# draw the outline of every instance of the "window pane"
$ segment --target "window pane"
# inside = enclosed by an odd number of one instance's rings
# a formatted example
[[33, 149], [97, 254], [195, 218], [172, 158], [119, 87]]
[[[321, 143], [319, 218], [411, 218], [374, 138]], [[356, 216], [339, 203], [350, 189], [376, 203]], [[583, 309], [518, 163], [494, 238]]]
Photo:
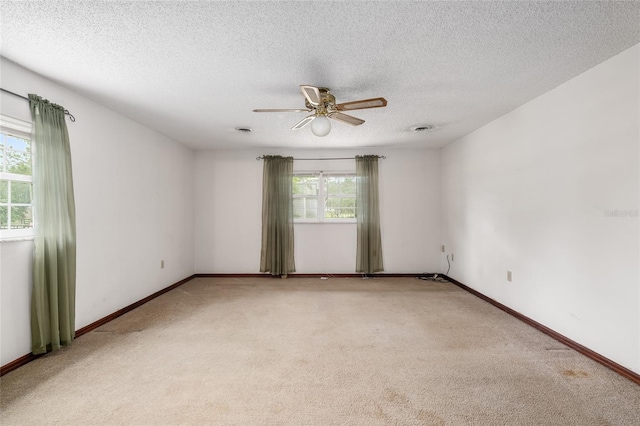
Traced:
[[8, 201], [8, 181], [4, 180], [3, 180], [1, 181], [0, 182], [0, 203], [7, 203]]
[[355, 198], [341, 198], [340, 201], [340, 207], [355, 207]]
[[340, 199], [338, 198], [327, 198], [326, 203], [326, 207], [327, 209], [337, 207], [341, 206], [340, 205]]
[[348, 195], [355, 194], [355, 177], [351, 176], [327, 176], [325, 179], [325, 190], [327, 194], [334, 195]]
[[318, 202], [317, 197], [307, 197], [309, 198], [305, 198], [305, 218], [308, 219], [316, 219], [317, 217], [317, 210]]
[[22, 138], [10, 135], [5, 135], [5, 142], [6, 146], [15, 151], [25, 152], [30, 154], [30, 142]]
[[349, 219], [353, 219], [356, 217], [355, 214], [355, 208], [342, 208], [341, 211], [341, 218]]
[[4, 153], [5, 149], [4, 143], [5, 135], [1, 133], [0, 134], [0, 172], [4, 172], [5, 170], [5, 155]]
[[302, 177], [296, 176], [295, 175], [292, 179], [292, 193], [296, 195], [298, 194], [302, 194], [303, 193], [302, 188], [303, 182]]
[[12, 181], [11, 186], [11, 204], [31, 204], [31, 182], [22, 182]]
[[318, 192], [318, 176], [311, 176], [297, 175], [292, 178], [293, 190], [293, 195], [316, 195]]
[[318, 201], [316, 197], [300, 197], [298, 198], [294, 198], [293, 201], [294, 219], [317, 219], [317, 205]]
[[8, 207], [4, 206], [0, 206], [0, 229], [7, 229], [8, 217]]
[[306, 206], [307, 210], [316, 210], [317, 212], [317, 205], [318, 201], [317, 198], [305, 198]]
[[294, 198], [293, 201], [293, 215], [294, 219], [299, 219], [304, 217], [304, 199], [302, 198]]
[[345, 178], [341, 186], [341, 190], [342, 194], [354, 194], [354, 196], [356, 192], [355, 177], [348, 177], [346, 178]]
[[327, 194], [331, 194], [331, 195], [339, 193], [339, 183], [335, 177], [326, 177], [325, 180], [325, 190]]
[[30, 142], [26, 140], [12, 136], [6, 135], [4, 137], [6, 148], [6, 162], [7, 172], [12, 173], [26, 175], [32, 175], [31, 166], [31, 151]]
[[306, 219], [317, 219], [317, 209], [309, 209], [307, 210], [306, 211]]
[[31, 207], [23, 206], [12, 206], [11, 209], [11, 228], [15, 229], [18, 228], [32, 228], [32, 220]]

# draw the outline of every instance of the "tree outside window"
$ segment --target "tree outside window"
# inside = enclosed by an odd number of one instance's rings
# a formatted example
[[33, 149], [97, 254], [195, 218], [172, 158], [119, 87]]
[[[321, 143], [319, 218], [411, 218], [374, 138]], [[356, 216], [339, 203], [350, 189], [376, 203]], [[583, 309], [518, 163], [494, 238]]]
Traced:
[[25, 235], [24, 231], [16, 234], [15, 230], [31, 231], [33, 227], [32, 214], [32, 203], [33, 199], [32, 186], [32, 167], [31, 142], [27, 136], [17, 136], [4, 129], [0, 134], [0, 231], [3, 237], [10, 236]]

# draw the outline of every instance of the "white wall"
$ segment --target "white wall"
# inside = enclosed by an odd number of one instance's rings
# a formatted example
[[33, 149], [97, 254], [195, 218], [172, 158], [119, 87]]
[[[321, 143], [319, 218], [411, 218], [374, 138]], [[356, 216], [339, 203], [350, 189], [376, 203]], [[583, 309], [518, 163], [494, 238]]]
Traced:
[[31, 262], [33, 247], [32, 241], [22, 241], [9, 243], [0, 243], [0, 365], [4, 365], [30, 352], [30, 318], [29, 314], [30, 304]]
[[[640, 189], [639, 156], [640, 126], [639, 60], [640, 44], [622, 53], [444, 148], [442, 156], [443, 222], [447, 252], [455, 254], [450, 276], [636, 372], [640, 372], [640, 352], [639, 197]], [[625, 213], [624, 217], [607, 215], [614, 210]], [[513, 282], [506, 281], [507, 270], [513, 271]]]
[[[292, 151], [199, 151], [196, 155], [195, 197], [196, 201], [196, 273], [259, 273], [261, 221], [262, 161], [256, 161], [256, 157], [263, 154], [291, 155], [298, 158], [352, 157], [356, 154], [373, 154], [386, 155], [387, 159], [379, 162], [381, 209], [381, 221], [385, 272], [415, 273], [432, 272], [440, 268], [440, 167], [440, 151], [432, 149], [370, 149], [366, 150]], [[298, 273], [355, 273], [356, 224], [298, 224], [294, 226], [296, 267]], [[294, 161], [294, 170], [316, 170], [355, 171], [355, 160], [331, 161]]]
[[[71, 142], [77, 218], [77, 270], [76, 329], [87, 325], [169, 285], [193, 274], [194, 245], [193, 210], [193, 151], [163, 136], [3, 59], [1, 65], [1, 87], [23, 95], [35, 93], [67, 108], [77, 118], [75, 123], [67, 121]], [[32, 242], [2, 242], [0, 269], [1, 338], [0, 361], [2, 365], [30, 352], [29, 321], [30, 261]], [[2, 95], [0, 110], [3, 114], [30, 121], [28, 102], [12, 96]], [[160, 260], [165, 260], [165, 269], [160, 269]]]

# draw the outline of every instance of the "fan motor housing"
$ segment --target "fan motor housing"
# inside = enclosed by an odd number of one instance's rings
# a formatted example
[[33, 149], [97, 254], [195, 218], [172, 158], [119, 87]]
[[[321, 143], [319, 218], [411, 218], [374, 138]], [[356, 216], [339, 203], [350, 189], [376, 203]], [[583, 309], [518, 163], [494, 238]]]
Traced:
[[[307, 108], [312, 109], [316, 109], [320, 110], [322, 109], [327, 110], [331, 110], [335, 109], [335, 98], [330, 92], [329, 88], [318, 87], [321, 99], [321, 103], [318, 107], [311, 105], [307, 99], [305, 99], [305, 104]], [[323, 112], [322, 110], [317, 112]]]

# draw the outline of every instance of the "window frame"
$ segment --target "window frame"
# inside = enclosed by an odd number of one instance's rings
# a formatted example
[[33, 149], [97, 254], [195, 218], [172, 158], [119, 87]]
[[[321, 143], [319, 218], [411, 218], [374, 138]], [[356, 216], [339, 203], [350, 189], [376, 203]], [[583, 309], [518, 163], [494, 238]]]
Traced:
[[[356, 173], [352, 170], [346, 171], [330, 170], [332, 171], [312, 170], [307, 171], [302, 170], [293, 172], [293, 177], [300, 176], [318, 177], [318, 192], [315, 197], [317, 200], [317, 215], [316, 219], [296, 218], [293, 219], [294, 224], [353, 224], [357, 223], [355, 215], [357, 212], [355, 205], [356, 194], [353, 194], [354, 202], [354, 218], [326, 218], [326, 212], [327, 208], [326, 204], [327, 200], [327, 196], [325, 193], [326, 179], [332, 177], [337, 177], [344, 176], [356, 178]], [[308, 198], [310, 194], [303, 194], [299, 195], [293, 194], [292, 198]]]
[[11, 229], [11, 213], [10, 211], [11, 207], [30, 206], [32, 213], [32, 225], [33, 223], [33, 197], [30, 204], [20, 203], [10, 203], [11, 191], [11, 182], [28, 182], [32, 184], [33, 180], [33, 158], [32, 131], [32, 124], [29, 122], [0, 114], [0, 133], [29, 141], [31, 145], [31, 159], [32, 175], [25, 175], [0, 171], [0, 180], [9, 182], [7, 186], [8, 194], [7, 203], [1, 203], [8, 208], [8, 229], [0, 229], [0, 241], [30, 239], [34, 237], [34, 230], [33, 225], [29, 228], [19, 228]]

